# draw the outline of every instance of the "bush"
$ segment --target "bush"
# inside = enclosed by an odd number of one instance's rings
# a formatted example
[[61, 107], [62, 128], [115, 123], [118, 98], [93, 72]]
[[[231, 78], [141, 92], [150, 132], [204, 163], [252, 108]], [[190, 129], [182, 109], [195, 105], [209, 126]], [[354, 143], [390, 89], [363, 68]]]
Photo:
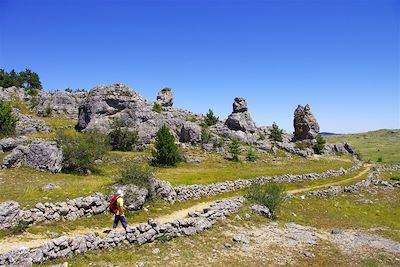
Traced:
[[378, 157], [377, 162], [383, 162], [383, 158], [382, 157]]
[[63, 171], [83, 174], [87, 174], [89, 170], [93, 167], [95, 160], [101, 159], [104, 155], [109, 149], [109, 138], [105, 135], [98, 132], [80, 133], [76, 133], [72, 135], [68, 135], [63, 132], [57, 132], [57, 141], [59, 145], [63, 151]]
[[239, 156], [241, 152], [240, 149], [240, 144], [236, 139], [232, 139], [232, 141], [230, 145], [229, 146], [229, 152], [232, 156], [231, 160], [238, 162], [239, 160]]
[[286, 194], [281, 186], [276, 183], [269, 183], [262, 186], [257, 184], [253, 186], [250, 190], [249, 196], [251, 200], [258, 204], [266, 207], [270, 210], [273, 220], [277, 219], [276, 218], [276, 213], [285, 199]]
[[139, 187], [143, 187], [149, 189], [150, 189], [151, 183], [151, 179], [153, 176], [151, 169], [138, 165], [131, 165], [120, 172], [118, 179], [118, 184], [126, 185], [127, 184], [131, 184], [135, 185]]
[[203, 126], [201, 133], [201, 142], [204, 144], [209, 143], [211, 139], [211, 136], [209, 131], [208, 128], [204, 127]]
[[25, 221], [21, 220], [23, 221], [19, 221], [17, 225], [13, 226], [11, 229], [12, 234], [16, 235], [19, 234], [20, 234], [26, 231], [26, 230], [29, 226], [29, 222]]
[[112, 147], [113, 150], [127, 151], [131, 151], [134, 150], [136, 143], [137, 145], [138, 137], [138, 132], [136, 131], [130, 131], [126, 128], [124, 123], [121, 121], [117, 120], [112, 124], [112, 129], [109, 135], [110, 139], [110, 143]]
[[303, 150], [307, 148], [309, 148], [309, 144], [305, 143], [307, 142], [302, 142], [300, 141], [295, 143], [295, 147], [301, 150]]
[[256, 161], [258, 157], [257, 156], [255, 149], [252, 147], [251, 146], [248, 150], [247, 156], [247, 160], [252, 162]]
[[273, 141], [278, 142], [282, 142], [283, 140], [282, 133], [283, 135], [283, 130], [281, 129], [279, 129], [278, 125], [274, 122], [273, 121], [272, 129], [270, 131], [270, 139]]
[[175, 138], [170, 132], [167, 126], [164, 124], [157, 133], [156, 137], [154, 150], [152, 152], [154, 159], [153, 163], [156, 165], [175, 166], [180, 159], [178, 147], [175, 143]]
[[0, 137], [2, 137], [14, 135], [15, 131], [16, 122], [19, 121], [17, 117], [13, 115], [11, 106], [9, 102], [5, 102], [0, 100]]
[[159, 113], [163, 112], [162, 111], [162, 108], [160, 104], [156, 103], [153, 105], [152, 111]]
[[210, 126], [215, 125], [219, 120], [219, 118], [215, 116], [212, 110], [210, 108], [204, 120], [205, 125]]
[[325, 146], [326, 142], [326, 140], [320, 135], [318, 135], [316, 139], [317, 142], [316, 147], [316, 152], [319, 154], [321, 154]]

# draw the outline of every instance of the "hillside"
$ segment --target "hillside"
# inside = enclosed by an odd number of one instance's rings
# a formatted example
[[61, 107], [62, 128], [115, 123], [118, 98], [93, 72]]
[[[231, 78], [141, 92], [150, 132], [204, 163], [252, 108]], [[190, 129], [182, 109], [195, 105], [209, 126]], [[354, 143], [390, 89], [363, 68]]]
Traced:
[[400, 130], [398, 129], [391, 130], [387, 129], [381, 129], [383, 130], [372, 131], [364, 133], [353, 134], [349, 134], [326, 136], [324, 137], [328, 142], [332, 143], [341, 142], [345, 141], [353, 145], [359, 153], [364, 161], [369, 161], [369, 160], [377, 162], [380, 158], [382, 162], [400, 162]]

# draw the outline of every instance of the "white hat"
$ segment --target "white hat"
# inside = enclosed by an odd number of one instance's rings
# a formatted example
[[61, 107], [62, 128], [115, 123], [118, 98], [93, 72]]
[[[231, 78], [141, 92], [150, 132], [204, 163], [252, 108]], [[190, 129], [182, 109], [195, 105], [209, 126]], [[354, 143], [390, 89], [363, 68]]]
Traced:
[[124, 192], [120, 189], [118, 189], [117, 194], [121, 196], [125, 195], [124, 194]]

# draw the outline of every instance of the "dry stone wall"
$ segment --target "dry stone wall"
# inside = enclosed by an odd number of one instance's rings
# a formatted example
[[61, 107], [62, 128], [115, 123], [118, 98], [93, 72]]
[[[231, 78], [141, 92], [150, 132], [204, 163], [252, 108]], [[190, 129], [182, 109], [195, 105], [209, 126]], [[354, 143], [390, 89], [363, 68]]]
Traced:
[[38, 264], [50, 259], [65, 258], [84, 253], [91, 250], [108, 249], [115, 247], [124, 243], [141, 245], [152, 242], [157, 239], [162, 237], [168, 240], [181, 236], [190, 236], [208, 229], [219, 220], [224, 218], [234, 212], [238, 211], [244, 202], [244, 197], [221, 200], [215, 202], [209, 207], [200, 212], [189, 212], [188, 216], [189, 217], [162, 224], [150, 218], [147, 223], [143, 223], [133, 228], [128, 228], [126, 232], [110, 232], [106, 237], [99, 237], [94, 234], [90, 234], [74, 237], [69, 237], [65, 236], [54, 239], [42, 245], [41, 247], [32, 249], [22, 248], [12, 250], [4, 254], [0, 255], [0, 266], [31, 266], [33, 263]]

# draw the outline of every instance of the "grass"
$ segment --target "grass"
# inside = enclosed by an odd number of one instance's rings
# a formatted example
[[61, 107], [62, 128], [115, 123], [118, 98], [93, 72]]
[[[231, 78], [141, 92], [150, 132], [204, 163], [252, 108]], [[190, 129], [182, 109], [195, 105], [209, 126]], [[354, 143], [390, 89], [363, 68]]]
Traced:
[[323, 137], [330, 143], [347, 142], [353, 145], [360, 154], [364, 161], [378, 161], [379, 158], [382, 158], [382, 162], [400, 162], [400, 150], [397, 148], [400, 147], [400, 130], [388, 130], [384, 129], [384, 130], [373, 131], [364, 133], [343, 135], [325, 136]]
[[[308, 225], [329, 230], [335, 228], [366, 230], [373, 228], [382, 228], [383, 230], [375, 233], [391, 238], [400, 242], [400, 220], [397, 219], [400, 217], [400, 191], [396, 190], [388, 192], [381, 190], [374, 194], [369, 193], [366, 189], [357, 194], [342, 194], [333, 198], [325, 198], [313, 197], [304, 199], [298, 198], [294, 198], [284, 204], [278, 215], [279, 219], [286, 222], [291, 221], [301, 224]], [[366, 204], [359, 202], [365, 199], [371, 200], [374, 204]]]
[[[324, 157], [320, 159], [307, 159], [300, 157], [293, 157], [291, 160], [284, 157], [279, 157], [275, 159], [271, 157], [265, 156], [256, 162], [251, 162], [245, 161], [237, 162], [229, 161], [216, 154], [205, 155], [206, 160], [198, 164], [188, 163], [179, 163], [176, 168], [161, 168], [156, 171], [157, 176], [162, 179], [169, 181], [173, 185], [207, 184], [231, 180], [251, 178], [259, 176], [268, 176], [284, 174], [301, 174], [314, 172], [316, 173], [323, 172], [329, 169], [339, 169], [340, 167], [349, 168], [354, 162], [341, 160], [336, 157]], [[348, 157], [342, 157], [345, 159], [351, 159]]]

